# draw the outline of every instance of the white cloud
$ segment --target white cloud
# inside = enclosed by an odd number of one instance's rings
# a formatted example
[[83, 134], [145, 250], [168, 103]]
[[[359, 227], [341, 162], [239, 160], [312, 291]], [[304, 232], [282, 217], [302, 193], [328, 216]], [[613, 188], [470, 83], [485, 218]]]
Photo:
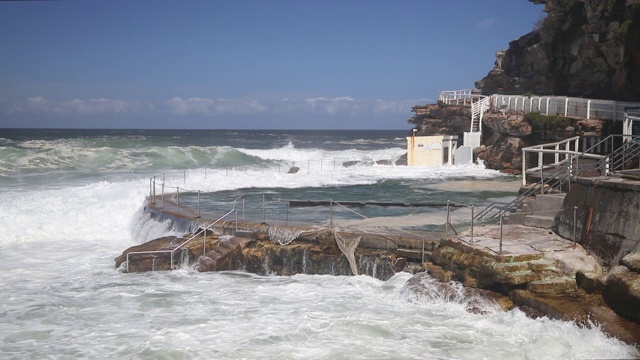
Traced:
[[179, 97], [175, 97], [167, 101], [167, 103], [171, 111], [175, 113], [180, 115], [193, 114], [207, 114], [211, 112], [211, 108], [213, 104], [213, 100], [204, 98], [195, 98], [183, 99]]
[[486, 19], [475, 23], [475, 27], [478, 29], [487, 29], [491, 27], [495, 24], [496, 20], [494, 19]]
[[126, 113], [139, 113], [144, 111], [144, 106], [137, 102], [132, 102], [102, 98], [90, 99], [75, 99], [62, 101], [49, 99], [38, 96], [30, 97], [24, 100], [9, 102], [4, 106], [2, 110], [7, 113], [34, 113], [71, 114], [86, 114], [113, 113], [119, 114]]
[[265, 115], [306, 116], [312, 115], [321, 116], [370, 116], [393, 115], [404, 116], [409, 115], [412, 106], [433, 102], [431, 99], [423, 99], [386, 100], [380, 99], [373, 100], [357, 99], [349, 96], [335, 97], [312, 97], [301, 99], [283, 98], [274, 100], [256, 99], [228, 99], [220, 98], [216, 99], [200, 97], [184, 98], [176, 97], [160, 102], [145, 102], [118, 100], [103, 98], [60, 100], [52, 100], [37, 95], [23, 100], [16, 100], [0, 99], [0, 113], [51, 114], [65, 115], [70, 114], [84, 115], [97, 114], [172, 114], [180, 116], [197, 115], [210, 116]]
[[193, 114], [216, 115], [256, 115], [268, 111], [268, 107], [256, 99], [250, 100], [234, 100], [220, 99], [196, 98], [183, 99], [179, 97], [175, 97], [167, 101], [168, 106], [173, 113], [181, 115]]

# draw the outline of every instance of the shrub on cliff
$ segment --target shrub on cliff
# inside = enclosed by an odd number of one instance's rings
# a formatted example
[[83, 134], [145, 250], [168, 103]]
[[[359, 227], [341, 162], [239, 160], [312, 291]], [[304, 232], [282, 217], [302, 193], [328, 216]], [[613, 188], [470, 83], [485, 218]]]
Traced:
[[571, 125], [572, 120], [569, 118], [557, 115], [544, 115], [537, 112], [532, 112], [524, 115], [523, 120], [529, 123], [533, 129], [533, 136], [542, 139], [554, 140], [558, 138], [563, 138], [564, 129]]

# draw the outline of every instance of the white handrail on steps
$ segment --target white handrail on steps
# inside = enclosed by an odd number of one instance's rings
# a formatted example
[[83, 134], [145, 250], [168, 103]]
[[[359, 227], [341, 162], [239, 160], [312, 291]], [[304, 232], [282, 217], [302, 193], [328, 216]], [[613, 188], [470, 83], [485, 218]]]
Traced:
[[[527, 164], [526, 155], [529, 152], [538, 154], [537, 159], [536, 166], [529, 169], [530, 170], [540, 169], [543, 165], [543, 155], [550, 152], [554, 154], [554, 162], [547, 165], [553, 165], [558, 164], [562, 161], [566, 161], [569, 157], [570, 154], [578, 153], [580, 136], [576, 136], [571, 138], [556, 142], [530, 146], [522, 148], [522, 168], [523, 186], [526, 185]], [[564, 154], [564, 159], [560, 160], [560, 155]]]

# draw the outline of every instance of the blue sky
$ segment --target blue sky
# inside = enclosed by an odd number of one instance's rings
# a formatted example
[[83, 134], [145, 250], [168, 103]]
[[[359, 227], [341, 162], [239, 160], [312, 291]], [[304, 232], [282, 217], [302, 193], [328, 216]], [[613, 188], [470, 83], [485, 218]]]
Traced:
[[509, 42], [531, 31], [535, 22], [544, 15], [542, 7], [523, 0], [230, 0], [223, 1], [131, 0], [81, 1], [0, 1], [0, 127], [109, 128], [298, 129], [408, 129], [412, 106], [434, 102], [439, 91], [469, 88], [492, 69], [496, 51], [506, 48]]

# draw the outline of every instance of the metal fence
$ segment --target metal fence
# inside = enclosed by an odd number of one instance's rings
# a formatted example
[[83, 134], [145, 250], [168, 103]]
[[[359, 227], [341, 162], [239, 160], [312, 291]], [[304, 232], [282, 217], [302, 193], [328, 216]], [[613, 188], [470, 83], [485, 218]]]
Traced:
[[523, 113], [536, 112], [547, 115], [559, 115], [567, 117], [578, 117], [588, 119], [595, 119], [621, 121], [625, 119], [625, 108], [640, 106], [640, 103], [625, 102], [556, 96], [533, 96], [511, 95], [501, 95], [495, 94], [491, 96], [492, 108], [499, 110], [506, 110]]
[[[537, 112], [547, 115], [559, 115], [567, 117], [579, 117], [587, 119], [596, 119], [621, 121], [625, 119], [625, 108], [636, 108], [627, 114], [634, 116], [640, 116], [640, 103], [568, 97], [564, 96], [533, 96], [492, 94], [491, 99], [491, 108], [497, 110], [511, 111], [524, 113]], [[469, 89], [462, 90], [444, 91], [439, 92], [439, 101], [449, 105], [455, 105], [470, 106], [482, 96], [475, 94]]]

